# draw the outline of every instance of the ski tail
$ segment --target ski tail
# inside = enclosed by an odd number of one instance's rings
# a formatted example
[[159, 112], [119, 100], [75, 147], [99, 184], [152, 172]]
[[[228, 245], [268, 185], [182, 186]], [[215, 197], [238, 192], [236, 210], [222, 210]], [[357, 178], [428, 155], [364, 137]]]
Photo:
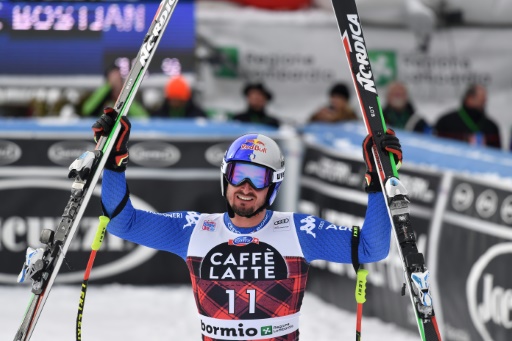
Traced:
[[429, 272], [426, 267], [423, 255], [417, 249], [415, 234], [411, 225], [410, 219], [409, 200], [407, 196], [407, 191], [400, 181], [394, 159], [391, 153], [384, 152], [379, 148], [387, 130], [370, 62], [362, 27], [358, 13], [355, 0], [332, 0], [333, 9], [337, 20], [344, 48], [361, 111], [367, 130], [374, 140], [373, 154], [380, 180], [386, 200], [388, 211], [393, 227], [394, 235], [406, 280], [406, 285], [415, 315], [420, 336], [422, 341], [441, 341], [441, 336], [434, 312], [429, 284]]
[[95, 187], [120, 130], [119, 120], [126, 115], [142, 81], [177, 4], [179, 0], [162, 0], [159, 7], [139, 50], [136, 61], [132, 67], [114, 106], [115, 110], [119, 113], [114, 126], [109, 136], [100, 138], [93, 152], [86, 152], [76, 160], [70, 167], [69, 177], [74, 179], [71, 189], [71, 196], [65, 209], [60, 222], [55, 231], [48, 229], [43, 230], [41, 234], [41, 242], [45, 245], [42, 258], [36, 263], [31, 265], [30, 279], [32, 280], [32, 290], [33, 296], [15, 336], [14, 341], [26, 341], [30, 339], [68, 249]]

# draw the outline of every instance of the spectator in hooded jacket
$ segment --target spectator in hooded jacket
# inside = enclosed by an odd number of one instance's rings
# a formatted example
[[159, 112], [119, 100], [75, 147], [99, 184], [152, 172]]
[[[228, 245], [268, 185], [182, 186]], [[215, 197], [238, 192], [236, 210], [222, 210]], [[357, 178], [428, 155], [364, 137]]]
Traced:
[[357, 120], [357, 117], [350, 105], [350, 93], [347, 86], [342, 83], [337, 83], [332, 86], [329, 92], [329, 101], [327, 106], [321, 108], [312, 115], [309, 122], [337, 122], [353, 120]]
[[428, 133], [431, 129], [424, 119], [418, 115], [409, 97], [407, 88], [403, 82], [395, 81], [388, 85], [386, 100], [386, 105], [383, 110], [384, 117], [387, 125], [393, 128], [424, 133]]
[[467, 142], [474, 145], [483, 145], [496, 148], [501, 148], [501, 142], [499, 128], [486, 114], [485, 105], [486, 107], [487, 92], [484, 86], [477, 84], [473, 84], [468, 87], [463, 96], [461, 106], [458, 108], [442, 116], [437, 122], [435, 126], [435, 133], [439, 136]]
[[279, 127], [279, 121], [276, 119], [268, 115], [267, 108], [268, 103], [272, 100], [273, 94], [261, 83], [247, 83], [243, 90], [243, 95], [245, 96], [247, 107], [245, 111], [235, 114], [233, 120], [244, 122], [259, 123], [277, 127]]
[[176, 118], [190, 118], [207, 117], [206, 112], [193, 101], [192, 90], [185, 78], [180, 75], [171, 77], [165, 87], [165, 99], [161, 107], [151, 115], [153, 117]]

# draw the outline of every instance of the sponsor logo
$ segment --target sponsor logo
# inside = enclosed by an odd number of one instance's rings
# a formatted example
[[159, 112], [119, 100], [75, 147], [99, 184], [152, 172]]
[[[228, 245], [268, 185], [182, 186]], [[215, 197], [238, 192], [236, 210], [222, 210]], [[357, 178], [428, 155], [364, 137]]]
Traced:
[[21, 158], [22, 152], [21, 148], [16, 144], [12, 142], [8, 141], [0, 141], [0, 165], [6, 165], [11, 164], [15, 162]]
[[240, 246], [244, 246], [253, 243], [259, 244], [259, 240], [258, 238], [254, 238], [250, 236], [242, 236], [234, 239], [230, 239], [228, 242], [228, 245]]
[[274, 231], [286, 231], [290, 230], [289, 218], [285, 218], [274, 222]]
[[167, 217], [175, 219], [181, 219], [183, 217], [183, 213], [179, 212], [168, 212], [170, 213], [166, 213], [162, 214], [165, 215]]
[[246, 140], [246, 143], [241, 145], [241, 149], [258, 151], [259, 152], [266, 153], [267, 151], [264, 142], [258, 139], [248, 139], [250, 140]]
[[391, 51], [372, 50], [374, 51], [368, 51], [368, 56], [371, 63], [375, 82], [377, 86], [385, 86], [397, 78], [398, 70], [398, 66], [396, 52]]
[[500, 211], [500, 215], [503, 221], [507, 224], [512, 224], [512, 195], [510, 195], [505, 198], [502, 203]]
[[208, 220], [203, 222], [202, 230], [214, 232], [212, 231], [215, 231], [216, 223], [213, 221], [208, 221]]
[[453, 192], [452, 199], [452, 205], [455, 210], [460, 212], [468, 209], [472, 205], [474, 197], [474, 192], [472, 188], [469, 184], [465, 183], [461, 183], [456, 186]]
[[208, 252], [202, 261], [200, 270], [201, 278], [213, 280], [248, 280], [284, 279], [288, 277], [288, 272], [285, 260], [275, 248], [268, 244], [251, 237], [243, 237], [236, 239], [246, 246], [240, 247], [231, 241], [217, 245]]
[[[362, 29], [359, 20], [358, 16], [354, 14], [348, 14], [347, 18], [349, 22], [349, 27], [351, 32], [351, 36], [353, 43], [353, 47], [354, 48], [350, 47], [350, 52], [356, 51], [356, 60], [358, 64], [358, 71], [356, 75], [356, 78], [359, 84], [366, 90], [376, 94], [377, 93], [374, 82], [372, 79], [372, 73], [368, 56], [366, 49], [364, 40], [362, 36]], [[344, 35], [346, 36], [346, 31]]]
[[[382, 164], [380, 159], [380, 155], [377, 146], [374, 144], [372, 147], [375, 160], [375, 163], [378, 169], [379, 173], [383, 173]], [[371, 114], [372, 118], [375, 115], [373, 111]]]
[[[494, 80], [488, 69], [483, 68], [472, 58], [466, 55], [425, 54], [423, 53], [409, 52], [411, 53], [400, 54], [400, 79], [410, 84], [413, 82], [417, 89], [421, 89], [426, 86], [436, 86], [436, 94], [429, 93], [422, 99], [439, 100], [458, 94], [457, 87], [461, 81], [488, 85]], [[422, 97], [421, 90], [415, 93]]]
[[[40, 213], [46, 214], [52, 211], [52, 204], [36, 198], [30, 203], [30, 195], [18, 194], [28, 198], [26, 204], [20, 212], [8, 207], [4, 204], [4, 208], [8, 209], [9, 217], [4, 214], [0, 215], [0, 253], [5, 252], [19, 253], [19, 257], [24, 258], [24, 254], [27, 247], [40, 247], [39, 238], [41, 230], [45, 228], [55, 229], [61, 219], [58, 215], [61, 211], [53, 216], [45, 216]], [[130, 270], [144, 263], [156, 254], [156, 250], [129, 243], [109, 234], [104, 241], [102, 246], [106, 251], [123, 252], [123, 256], [105, 264], [98, 265], [95, 269], [95, 278], [107, 278]], [[28, 191], [33, 196], [36, 191], [44, 191], [46, 195], [62, 194], [69, 198], [70, 185], [69, 181], [48, 179], [41, 181], [41, 179], [8, 179], [0, 182], [0, 193], [19, 192]], [[87, 210], [82, 218], [68, 250], [67, 257], [71, 258], [81, 254], [90, 252], [90, 246], [95, 234], [99, 218], [89, 215]], [[78, 269], [70, 272], [60, 273], [56, 281], [63, 283], [72, 283], [81, 282], [83, 278], [83, 269]], [[131, 200], [136, 207], [149, 211], [155, 211], [154, 207], [136, 196], [131, 195]], [[15, 283], [18, 274], [7, 274], [0, 271], [0, 283]], [[93, 198], [99, 201], [102, 190], [98, 187], [92, 190]]]
[[160, 35], [161, 31], [165, 27], [165, 22], [172, 13], [172, 8], [177, 0], [168, 0], [165, 4], [162, 8], [161, 6], [158, 14], [158, 18], [154, 26], [150, 36], [146, 36], [146, 41], [143, 45], [141, 49], [140, 57], [139, 61], [143, 67], [145, 66], [155, 45], [156, 41]]
[[274, 225], [278, 225], [287, 223], [289, 222], [289, 218], [284, 218], [286, 219], [279, 220], [275, 222], [274, 221]]
[[[263, 220], [256, 226], [252, 232], [256, 232], [260, 230], [265, 227], [271, 216], [270, 211], [267, 211]], [[230, 231], [238, 234], [243, 232], [236, 227], [229, 221], [226, 226], [228, 229]]]
[[227, 143], [220, 143], [209, 147], [205, 152], [205, 157], [206, 161], [212, 165], [217, 167], [222, 163], [225, 152], [229, 146], [229, 144]]
[[48, 150], [48, 158], [54, 163], [58, 165], [64, 166], [68, 166], [76, 159], [86, 151], [95, 149], [95, 145], [93, 143], [82, 141], [63, 141], [53, 144]]
[[221, 78], [226, 78], [233, 79], [238, 77], [239, 73], [239, 61], [240, 59], [239, 54], [239, 50], [235, 47], [219, 47], [215, 48], [215, 52], [223, 58], [219, 58], [218, 65], [215, 66], [214, 71], [215, 76]]
[[168, 143], [160, 141], [149, 141], [137, 143], [130, 147], [130, 160], [141, 166], [155, 168], [159, 168], [168, 167], [178, 162], [181, 158], [181, 154], [178, 148]]
[[284, 332], [293, 328], [294, 328], [293, 324], [289, 323], [283, 323], [285, 324], [270, 326], [272, 329], [272, 333], [283, 332]]
[[273, 330], [272, 326], [265, 326], [261, 327], [261, 335], [263, 336], [267, 335], [271, 335], [272, 333], [272, 328]]
[[498, 197], [495, 191], [491, 189], [487, 189], [482, 192], [478, 197], [475, 205], [477, 213], [483, 218], [490, 218], [497, 211], [498, 205]]
[[252, 143], [254, 145], [259, 145], [263, 147], [265, 147], [265, 143], [258, 139], [250, 139], [245, 142], [250, 143]]
[[316, 237], [316, 233], [312, 231], [316, 228], [316, 226], [315, 222], [316, 222], [315, 218], [313, 216], [309, 216], [299, 221], [303, 224], [299, 227], [301, 231], [305, 231], [306, 233], [312, 235], [315, 239]]
[[490, 247], [474, 264], [469, 274], [466, 285], [466, 294], [470, 315], [474, 325], [483, 340], [491, 340], [495, 339], [492, 335], [494, 331], [500, 335], [504, 333], [510, 337], [510, 329], [512, 329], [511, 307], [510, 303], [512, 300], [512, 288], [504, 287], [503, 278], [506, 279], [506, 275], [493, 273], [491, 269], [496, 268], [492, 263], [497, 261], [498, 258], [502, 258], [501, 263], [506, 264], [510, 263], [512, 256], [512, 243], [502, 243]]
[[201, 318], [201, 329], [204, 334], [211, 337], [218, 337], [225, 338], [230, 337], [230, 339], [242, 337], [250, 337], [259, 339], [263, 336], [267, 336], [276, 334], [279, 335], [284, 335], [284, 333], [289, 333], [297, 328], [293, 323], [285, 323], [278, 325], [272, 325], [262, 326], [258, 328], [252, 327], [245, 327], [241, 321], [234, 326], [229, 327], [227, 326], [219, 326], [212, 323], [205, 322]]
[[[352, 231], [352, 227], [344, 226], [338, 226], [334, 224], [330, 224], [324, 229], [327, 230], [344, 231]], [[320, 230], [320, 227], [319, 228]]]
[[284, 172], [279, 172], [281, 173], [276, 173], [277, 182], [278, 181], [282, 181], [284, 178]]
[[291, 53], [261, 52], [248, 51], [241, 54], [239, 71], [243, 67], [244, 77], [251, 79], [271, 79], [283, 83], [304, 84], [310, 86], [315, 83], [319, 83], [328, 84], [334, 82], [336, 75], [334, 71], [327, 67], [317, 57], [315, 53], [305, 52], [307, 53]]
[[184, 225], [183, 228], [184, 229], [188, 227], [194, 227], [199, 219], [200, 215], [199, 213], [193, 211], [189, 211], [186, 216], [185, 218], [187, 222], [188, 223]]
[[255, 328], [244, 328], [243, 323], [238, 324], [238, 328], [232, 328], [213, 326], [205, 323], [201, 319], [201, 329], [202, 331], [214, 336], [227, 337], [244, 337], [246, 336], [253, 337], [258, 335], [258, 330]]
[[327, 181], [359, 188], [361, 181], [361, 177], [360, 173], [352, 168], [351, 164], [324, 156], [320, 156], [317, 160], [310, 160], [305, 164], [304, 171], [305, 174], [310, 174]]
[[[342, 231], [345, 230], [352, 230], [351, 226], [363, 226], [364, 218], [354, 215], [327, 208], [324, 208], [321, 212], [321, 217], [327, 221], [337, 225], [330, 225], [325, 228], [328, 229], [334, 228]], [[321, 226], [318, 227], [321, 229]]]

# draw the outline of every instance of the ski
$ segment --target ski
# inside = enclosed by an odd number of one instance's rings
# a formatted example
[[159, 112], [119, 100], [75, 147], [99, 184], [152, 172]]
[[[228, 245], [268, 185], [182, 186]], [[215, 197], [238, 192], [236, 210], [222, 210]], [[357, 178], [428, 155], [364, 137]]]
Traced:
[[367, 130], [374, 140], [373, 155], [378, 169], [379, 177], [387, 204], [391, 222], [393, 226], [394, 236], [402, 262], [406, 285], [415, 315], [420, 336], [422, 341], [441, 341], [441, 335], [437, 323], [429, 287], [429, 272], [425, 264], [423, 253], [418, 252], [415, 234], [410, 221], [409, 201], [406, 189], [400, 181], [394, 159], [391, 153], [384, 152], [378, 147], [385, 135], [386, 127], [369, 59], [355, 0], [332, 0], [333, 9], [337, 20], [345, 52], [351, 72], [352, 78], [362, 114]]
[[44, 247], [36, 249], [29, 248], [23, 268], [17, 281], [22, 282], [27, 279], [32, 279], [32, 295], [22, 321], [13, 341], [26, 341], [30, 339], [39, 318], [67, 251], [102, 171], [120, 130], [119, 120], [126, 115], [142, 81], [148, 67], [177, 4], [178, 0], [162, 0], [137, 55], [136, 60], [129, 73], [124, 84], [123, 89], [116, 101], [114, 108], [119, 114], [115, 124], [109, 136], [100, 138], [93, 152], [87, 151], [74, 161], [69, 168], [69, 178], [74, 180], [71, 187], [71, 195], [58, 225], [55, 230], [45, 229], [41, 232], [40, 240]]

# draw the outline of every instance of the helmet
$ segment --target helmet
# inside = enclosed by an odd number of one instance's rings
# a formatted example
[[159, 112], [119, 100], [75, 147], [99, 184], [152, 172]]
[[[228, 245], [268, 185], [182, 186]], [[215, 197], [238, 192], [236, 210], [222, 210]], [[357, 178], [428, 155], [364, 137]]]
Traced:
[[246, 163], [265, 167], [270, 171], [269, 182], [270, 183], [265, 208], [271, 205], [274, 201], [284, 177], [284, 158], [279, 147], [276, 142], [267, 136], [260, 134], [246, 134], [236, 139], [227, 150], [224, 156], [221, 167], [221, 188], [222, 194], [225, 198], [228, 183], [227, 176], [229, 165], [236, 162]]

